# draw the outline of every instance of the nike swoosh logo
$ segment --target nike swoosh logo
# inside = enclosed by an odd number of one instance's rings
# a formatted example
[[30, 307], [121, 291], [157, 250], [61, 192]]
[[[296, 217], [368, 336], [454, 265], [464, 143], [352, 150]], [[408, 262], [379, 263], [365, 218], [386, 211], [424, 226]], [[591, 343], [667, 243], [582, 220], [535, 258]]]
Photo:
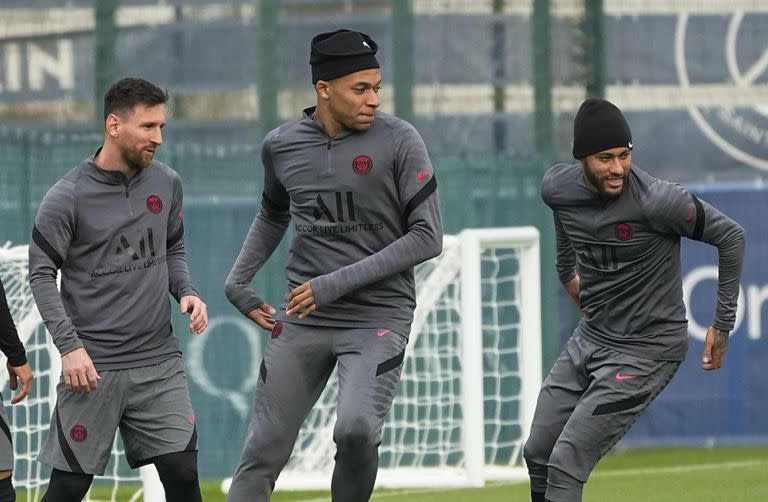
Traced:
[[694, 209], [692, 205], [691, 205], [689, 209], [689, 215], [687, 219], [685, 219], [685, 223], [691, 223], [693, 219], [694, 211]]
[[428, 169], [428, 170], [422, 173], [421, 172], [417, 173], [417, 176], [419, 180], [422, 180], [429, 176], [431, 172], [432, 171]]
[[618, 380], [626, 380], [636, 378], [636, 376], [624, 375], [622, 375], [620, 371], [615, 375], [615, 379]]
[[377, 336], [379, 336], [380, 337], [385, 335], [391, 331], [390, 329], [385, 329], [387, 330], [377, 330]]

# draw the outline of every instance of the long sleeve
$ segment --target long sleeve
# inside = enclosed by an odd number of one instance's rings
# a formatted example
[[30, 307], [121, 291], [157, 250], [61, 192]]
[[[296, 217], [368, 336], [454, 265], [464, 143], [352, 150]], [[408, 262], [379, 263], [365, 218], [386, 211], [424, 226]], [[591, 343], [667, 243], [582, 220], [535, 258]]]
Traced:
[[576, 254], [572, 244], [563, 227], [562, 223], [556, 214], [554, 220], [556, 239], [556, 267], [560, 282], [564, 284], [572, 280], [576, 275]]
[[199, 293], [192, 282], [186, 257], [184, 243], [183, 204], [183, 192], [180, 178], [176, 175], [173, 181], [174, 185], [172, 206], [168, 216], [168, 226], [166, 248], [167, 265], [169, 277], [169, 290], [176, 300], [189, 295], [199, 297]]
[[65, 309], [56, 283], [58, 271], [66, 259], [69, 246], [74, 234], [76, 225], [74, 187], [71, 181], [62, 179], [49, 190], [42, 202], [36, 217], [29, 249], [29, 266], [30, 286], [39, 311], [48, 331], [51, 335], [56, 346], [62, 356], [83, 346]]
[[435, 193], [411, 212], [407, 222], [408, 230], [406, 234], [381, 250], [359, 261], [344, 267], [334, 272], [310, 280], [316, 304], [321, 307], [357, 289], [408, 269], [420, 263], [439, 255], [442, 250], [443, 233], [438, 199]]
[[262, 162], [264, 169], [264, 187], [260, 208], [249, 230], [237, 259], [226, 280], [225, 291], [227, 298], [242, 314], [246, 315], [251, 311], [264, 303], [251, 287], [253, 278], [279, 245], [287, 229], [290, 219], [290, 202], [288, 194], [275, 175], [268, 136], [262, 148]]
[[399, 121], [393, 132], [393, 139], [396, 150], [396, 161], [394, 175], [400, 202], [401, 220], [405, 230], [403, 235], [382, 249], [356, 262], [329, 273], [310, 280], [316, 304], [319, 308], [359, 288], [407, 270], [420, 263], [439, 255], [442, 250], [443, 233], [435, 173], [423, 141], [413, 126], [404, 121]]
[[577, 275], [576, 268], [577, 260], [575, 251], [572, 243], [564, 228], [561, 220], [557, 213], [557, 193], [562, 190], [559, 186], [558, 181], [563, 175], [563, 173], [567, 173], [570, 167], [563, 164], [558, 164], [549, 169], [545, 174], [542, 180], [541, 187], [541, 198], [553, 211], [556, 242], [556, 267], [560, 282], [564, 284], [572, 280]]
[[713, 327], [727, 331], [732, 331], [735, 325], [740, 283], [746, 245], [746, 233], [741, 226], [726, 215], [704, 201], [696, 199], [701, 208], [704, 220], [701, 241], [717, 247], [719, 256], [718, 273], [717, 304], [713, 323]]
[[719, 255], [717, 301], [713, 327], [730, 332], [735, 324], [740, 281], [746, 245], [746, 235], [744, 229], [737, 223], [720, 211], [676, 184], [659, 180], [656, 190], [650, 191], [652, 197], [647, 206], [651, 215], [650, 221], [659, 231], [674, 233], [710, 244], [717, 247]]
[[27, 360], [25, 350], [23, 345], [19, 338], [13, 318], [10, 311], [2, 281], [0, 281], [0, 349], [6, 356], [11, 366], [17, 367], [26, 364]]

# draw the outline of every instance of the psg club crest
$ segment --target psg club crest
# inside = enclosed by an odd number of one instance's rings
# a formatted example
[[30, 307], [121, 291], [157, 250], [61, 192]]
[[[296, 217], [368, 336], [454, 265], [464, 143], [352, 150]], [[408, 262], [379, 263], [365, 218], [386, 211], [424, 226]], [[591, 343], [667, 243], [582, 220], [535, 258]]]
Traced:
[[85, 426], [79, 424], [72, 427], [70, 431], [70, 436], [72, 440], [79, 443], [85, 441], [87, 438], [87, 430]]
[[370, 157], [364, 155], [360, 155], [355, 158], [353, 162], [353, 169], [356, 174], [360, 175], [364, 175], [369, 173], [372, 169], [373, 165], [372, 161]]
[[146, 203], [149, 211], [154, 214], [157, 214], [161, 212], [163, 208], [163, 204], [161, 199], [156, 195], [150, 195], [147, 199]]
[[630, 225], [626, 223], [618, 223], [615, 228], [615, 234], [617, 238], [621, 241], [627, 241], [631, 239], [633, 234], [632, 229]]

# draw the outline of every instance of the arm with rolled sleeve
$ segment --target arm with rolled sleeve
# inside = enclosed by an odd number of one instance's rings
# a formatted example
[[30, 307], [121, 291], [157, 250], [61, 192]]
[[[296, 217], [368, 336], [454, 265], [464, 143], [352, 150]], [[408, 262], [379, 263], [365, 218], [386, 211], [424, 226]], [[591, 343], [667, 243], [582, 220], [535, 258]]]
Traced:
[[51, 188], [44, 198], [38, 211], [29, 248], [29, 276], [30, 286], [39, 312], [59, 352], [63, 356], [83, 346], [64, 307], [57, 286], [57, 274], [67, 257], [69, 245], [75, 233], [76, 221], [76, 208], [73, 183], [63, 178]]
[[723, 331], [730, 331], [734, 329], [742, 268], [746, 244], [745, 230], [737, 223], [714, 207], [687, 191], [679, 185], [662, 180], [658, 180], [649, 188], [646, 206], [651, 224], [660, 232], [673, 233], [710, 244], [717, 247], [719, 255], [717, 302], [713, 327]]
[[285, 189], [276, 177], [272, 161], [270, 143], [271, 135], [265, 139], [262, 149], [262, 162], [264, 169], [264, 187], [260, 208], [249, 230], [241, 250], [226, 280], [225, 291], [228, 300], [244, 315], [261, 306], [264, 302], [251, 287], [251, 281], [279, 245], [284, 236], [290, 221], [290, 199]]
[[166, 250], [167, 265], [169, 277], [169, 291], [178, 302], [183, 296], [192, 296], [199, 297], [199, 293], [192, 282], [185, 253], [184, 240], [183, 207], [183, 194], [180, 176], [175, 175], [173, 181], [173, 199], [168, 219]]
[[396, 149], [395, 181], [400, 198], [402, 219], [405, 230], [404, 235], [382, 249], [361, 260], [309, 281], [318, 307], [329, 303], [355, 290], [411, 268], [440, 254], [442, 250], [443, 233], [436, 179], [425, 145], [417, 132], [411, 125], [401, 121], [395, 132], [394, 142]]

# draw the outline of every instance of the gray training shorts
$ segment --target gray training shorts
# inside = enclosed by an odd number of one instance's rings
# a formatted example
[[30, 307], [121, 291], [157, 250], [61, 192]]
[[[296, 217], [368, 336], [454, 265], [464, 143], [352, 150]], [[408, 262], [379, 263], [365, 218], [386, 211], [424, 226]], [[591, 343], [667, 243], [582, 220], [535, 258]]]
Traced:
[[101, 371], [98, 388], [90, 393], [78, 393], [67, 391], [62, 379], [57, 386], [57, 403], [51, 419], [50, 431], [37, 460], [62, 471], [99, 475], [103, 474], [110, 456], [116, 430], [119, 426], [129, 466], [135, 468], [147, 464], [156, 456], [183, 451], [194, 451], [198, 448], [195, 420], [188, 392], [182, 357], [174, 357], [156, 365], [119, 370]]

